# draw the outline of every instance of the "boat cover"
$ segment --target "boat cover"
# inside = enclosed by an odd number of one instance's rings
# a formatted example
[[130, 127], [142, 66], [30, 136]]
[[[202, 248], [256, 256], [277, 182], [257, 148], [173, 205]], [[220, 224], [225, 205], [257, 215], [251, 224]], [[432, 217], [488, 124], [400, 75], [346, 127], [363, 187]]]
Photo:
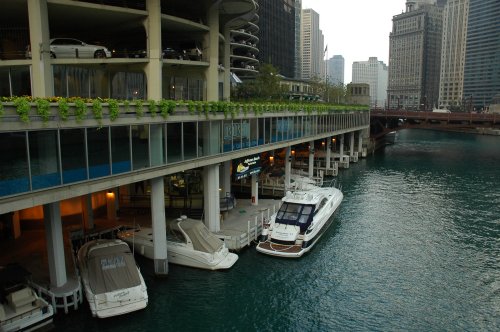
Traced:
[[224, 243], [211, 232], [205, 226], [202, 221], [191, 219], [184, 219], [180, 222], [180, 226], [189, 237], [193, 245], [194, 250], [210, 253], [212, 254], [220, 250]]
[[130, 249], [126, 243], [122, 243], [117, 245], [107, 247], [91, 249], [87, 256], [88, 277], [90, 286], [94, 294], [101, 294], [118, 290], [134, 287], [141, 284], [139, 273], [133, 256]]

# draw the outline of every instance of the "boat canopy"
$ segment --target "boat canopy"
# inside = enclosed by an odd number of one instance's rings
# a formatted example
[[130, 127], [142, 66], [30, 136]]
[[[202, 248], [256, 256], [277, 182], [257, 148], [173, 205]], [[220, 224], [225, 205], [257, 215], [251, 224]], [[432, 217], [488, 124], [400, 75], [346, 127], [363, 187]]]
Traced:
[[141, 281], [136, 263], [128, 245], [124, 242], [116, 245], [99, 248], [90, 249], [87, 255], [88, 278], [90, 286], [94, 294], [101, 294], [118, 290], [139, 286]]
[[173, 229], [180, 227], [187, 235], [190, 239], [193, 245], [194, 250], [200, 251], [212, 254], [220, 250], [224, 243], [212, 233], [209, 231], [202, 221], [191, 219], [182, 219], [182, 221], [176, 222], [171, 225]]
[[275, 221], [278, 223], [299, 226], [301, 231], [302, 232], [306, 230], [312, 222], [314, 213], [315, 205], [311, 204], [304, 204], [292, 203], [284, 202], [281, 206], [278, 212]]

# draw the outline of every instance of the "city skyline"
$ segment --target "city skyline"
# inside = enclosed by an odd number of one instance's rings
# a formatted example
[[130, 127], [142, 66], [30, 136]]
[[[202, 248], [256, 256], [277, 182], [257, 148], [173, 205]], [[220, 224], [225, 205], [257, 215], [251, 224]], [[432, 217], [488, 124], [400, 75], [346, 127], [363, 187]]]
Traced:
[[392, 29], [392, 20], [393, 16], [401, 14], [405, 8], [406, 0], [387, 0], [382, 3], [369, 0], [356, 0], [337, 2], [318, 0], [302, 0], [302, 9], [311, 8], [320, 14], [320, 28], [323, 32], [325, 44], [328, 48], [325, 59], [337, 54], [343, 56], [345, 60], [345, 84], [352, 82], [352, 64], [356, 61], [364, 61], [371, 57], [375, 57], [387, 64], [389, 60], [389, 34]]

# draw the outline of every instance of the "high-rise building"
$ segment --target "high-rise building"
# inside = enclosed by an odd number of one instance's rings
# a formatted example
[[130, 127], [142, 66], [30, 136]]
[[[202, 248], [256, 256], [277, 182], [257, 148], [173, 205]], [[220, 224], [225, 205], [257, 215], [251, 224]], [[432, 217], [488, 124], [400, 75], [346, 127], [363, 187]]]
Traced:
[[266, 63], [271, 64], [278, 69], [279, 73], [287, 77], [295, 77], [295, 68], [296, 56], [295, 51], [296, 45], [296, 12], [295, 14], [296, 7], [295, 0], [258, 0], [259, 8], [258, 14], [259, 16], [259, 31], [256, 35], [260, 38], [258, 43], [259, 53], [258, 58], [261, 63]]
[[489, 106], [494, 96], [500, 92], [500, 19], [500, 0], [469, 0], [469, 12], [467, 34], [467, 39], [464, 74], [464, 95], [466, 106], [480, 110]]
[[312, 9], [302, 9], [301, 32], [301, 37], [302, 67], [301, 78], [306, 80], [314, 78], [322, 78], [324, 75], [324, 62], [323, 58], [324, 52], [324, 38], [319, 26], [319, 14]]
[[439, 92], [439, 107], [452, 109], [457, 108], [462, 104], [463, 100], [464, 69], [467, 31], [467, 20], [468, 16], [469, 0], [449, 0], [444, 8], [443, 15], [443, 27], [442, 42], [441, 65], [440, 83]]
[[428, 109], [438, 104], [442, 29], [442, 9], [435, 4], [435, 0], [407, 1], [406, 12], [393, 17], [393, 28], [390, 34], [389, 67], [389, 78], [387, 94], [389, 108], [422, 109]]
[[328, 83], [335, 85], [344, 85], [344, 75], [345, 61], [343, 55], [335, 55], [327, 61], [327, 67]]
[[370, 57], [368, 61], [357, 61], [352, 64], [352, 83], [367, 83], [370, 87], [370, 107], [385, 107], [386, 103], [386, 95], [388, 80], [388, 70], [387, 65], [377, 59], [377, 57]]
[[295, 38], [294, 61], [294, 79], [301, 79], [301, 60], [302, 56], [301, 51], [301, 27], [300, 29], [301, 24], [302, 4], [302, 0], [295, 0]]

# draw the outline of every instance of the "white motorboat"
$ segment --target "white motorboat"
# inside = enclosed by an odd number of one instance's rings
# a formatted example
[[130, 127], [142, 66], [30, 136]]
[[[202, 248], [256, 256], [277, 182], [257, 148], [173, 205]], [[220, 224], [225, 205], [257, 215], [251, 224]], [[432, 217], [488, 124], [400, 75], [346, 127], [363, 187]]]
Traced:
[[337, 210], [343, 199], [343, 194], [339, 189], [332, 187], [317, 187], [306, 190], [298, 191], [293, 192], [288, 191], [282, 201], [283, 202], [279, 210], [271, 216], [269, 224], [265, 225], [259, 243], [256, 248], [261, 253], [277, 256], [293, 258], [301, 256], [310, 250], [333, 221], [333, 215]]
[[0, 268], [0, 331], [4, 332], [13, 331], [30, 331], [51, 325], [53, 321], [53, 308], [31, 288], [27, 280], [30, 273], [18, 265], [10, 265]]
[[[191, 219], [184, 216], [169, 223], [167, 227], [167, 256], [169, 263], [210, 270], [227, 269], [234, 265], [238, 258], [236, 254], [230, 253], [223, 241], [218, 238], [206, 228], [202, 221]], [[125, 229], [117, 234], [118, 237], [132, 246], [136, 252], [150, 259], [154, 259], [153, 245], [153, 233], [152, 228], [141, 228], [135, 228]]]
[[133, 255], [128, 245], [119, 239], [111, 240], [100, 239], [87, 242], [78, 250], [78, 263], [86, 297], [91, 309], [92, 315], [100, 318], [104, 318], [124, 314], [145, 308], [148, 302], [148, 298], [147, 289], [143, 278], [137, 266]]

